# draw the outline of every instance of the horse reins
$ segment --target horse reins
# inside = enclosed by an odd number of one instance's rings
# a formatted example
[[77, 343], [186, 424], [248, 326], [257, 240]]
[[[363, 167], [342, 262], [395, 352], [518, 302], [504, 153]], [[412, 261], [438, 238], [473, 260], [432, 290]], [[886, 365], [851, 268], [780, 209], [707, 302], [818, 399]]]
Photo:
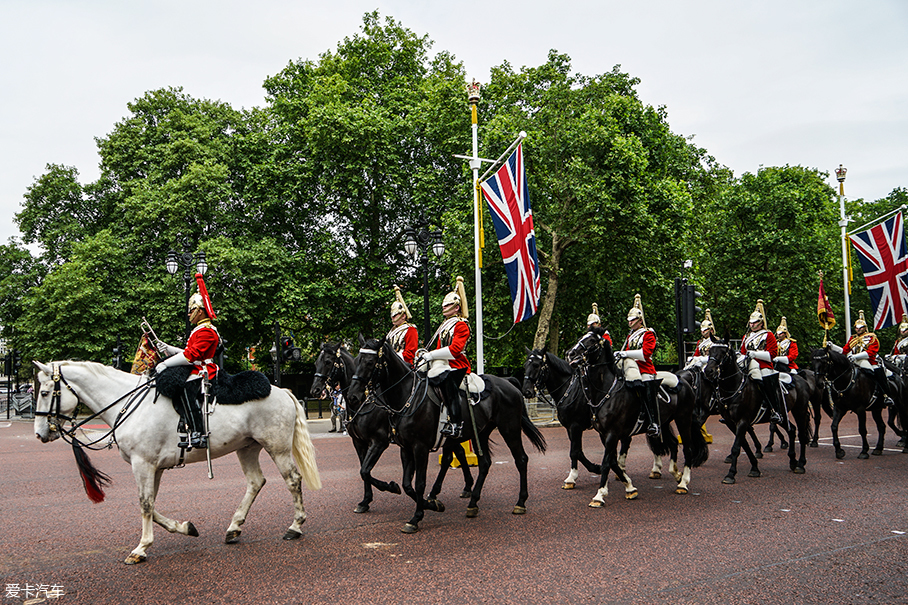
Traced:
[[[115, 430], [137, 409], [139, 404], [144, 400], [156, 380], [152, 378], [121, 396], [97, 412], [93, 413], [76, 424], [76, 417], [64, 415], [61, 410], [62, 394], [62, 383], [76, 398], [75, 410], [83, 401], [79, 395], [63, 376], [60, 364], [52, 364], [52, 371], [53, 389], [49, 411], [35, 411], [35, 416], [46, 416], [50, 425], [54, 427], [68, 443], [74, 443], [91, 450], [110, 449], [116, 441]], [[98, 438], [86, 443], [79, 440], [75, 433], [85, 425], [122, 401], [129, 397], [110, 429]], [[67, 430], [57, 420], [69, 421], [73, 425]], [[92, 447], [109, 437], [109, 443], [102, 447]]]

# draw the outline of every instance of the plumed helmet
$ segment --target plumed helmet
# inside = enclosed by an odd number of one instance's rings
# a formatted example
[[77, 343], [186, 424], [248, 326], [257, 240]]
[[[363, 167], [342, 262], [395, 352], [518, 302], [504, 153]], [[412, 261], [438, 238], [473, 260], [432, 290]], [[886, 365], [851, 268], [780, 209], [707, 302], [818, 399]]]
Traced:
[[459, 317], [468, 318], [469, 314], [464, 285], [464, 281], [462, 276], [457, 276], [456, 285], [454, 290], [450, 292], [444, 297], [442, 305], [444, 307], [452, 304], [456, 304], [460, 305]]
[[790, 338], [790, 333], [787, 324], [787, 320], [785, 316], [783, 316], [779, 325], [776, 329], [775, 334], [785, 334], [785, 336]]
[[715, 328], [712, 320], [711, 313], [710, 309], [707, 308], [705, 312], [705, 319], [701, 322], [700, 326], [701, 332], [708, 330], [715, 334]]
[[640, 319], [645, 327], [645, 322], [641, 299], [641, 295], [639, 293], [635, 295], [634, 303], [633, 307], [629, 310], [627, 318], [628, 322], [634, 319]]
[[762, 299], [758, 299], [755, 310], [749, 317], [749, 322], [763, 321], [765, 327], [765, 313]]
[[390, 315], [392, 318], [401, 313], [405, 314], [407, 320], [411, 319], [412, 316], [405, 302], [399, 287], [396, 284], [394, 288], [396, 300], [391, 304]]
[[903, 314], [898, 329], [900, 333], [908, 331], [908, 314]]
[[201, 273], [196, 273], [195, 276], [199, 291], [190, 297], [187, 311], [191, 311], [197, 309], [203, 309], [210, 319], [215, 319], [216, 315], [213, 309], [209, 295], [203, 277]]
[[857, 329], [861, 327], [867, 328], [867, 324], [865, 320], [864, 311], [860, 309], [859, 314], [859, 318], [855, 321], [854, 328]]
[[588, 315], [587, 322], [587, 327], [591, 326], [594, 323], [602, 323], [598, 314], [598, 307], [597, 303], [592, 303], [592, 314]]

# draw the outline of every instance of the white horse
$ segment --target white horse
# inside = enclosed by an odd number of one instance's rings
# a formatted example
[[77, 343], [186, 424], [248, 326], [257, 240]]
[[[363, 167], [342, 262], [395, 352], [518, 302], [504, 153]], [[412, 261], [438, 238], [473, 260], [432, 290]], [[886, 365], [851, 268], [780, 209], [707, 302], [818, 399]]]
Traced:
[[[177, 429], [178, 416], [170, 400], [162, 396], [154, 402], [154, 387], [143, 399], [136, 392], [148, 379], [93, 362], [66, 361], [43, 364], [36, 361], [40, 386], [37, 396], [35, 426], [36, 435], [44, 443], [58, 438], [67, 431], [61, 424], [73, 414], [80, 401], [111, 427], [122, 458], [131, 465], [136, 480], [142, 517], [142, 536], [139, 544], [125, 560], [126, 565], [144, 561], [153, 542], [153, 521], [172, 533], [197, 536], [198, 532], [191, 522], [178, 522], [162, 515], [155, 508], [155, 501], [163, 471], [178, 465]], [[259, 455], [263, 447], [276, 464], [292, 496], [295, 510], [293, 522], [283, 537], [288, 540], [299, 538], [306, 515], [302, 499], [301, 480], [311, 489], [319, 489], [321, 484], [303, 408], [290, 391], [273, 387], [268, 397], [238, 405], [215, 405], [209, 418], [211, 458], [215, 458], [235, 451], [246, 479], [246, 492], [228, 527], [226, 543], [236, 542], [249, 510], [265, 481], [259, 462]], [[195, 449], [186, 454], [185, 463], [206, 461], [206, 450]], [[89, 481], [83, 472], [87, 492]]]

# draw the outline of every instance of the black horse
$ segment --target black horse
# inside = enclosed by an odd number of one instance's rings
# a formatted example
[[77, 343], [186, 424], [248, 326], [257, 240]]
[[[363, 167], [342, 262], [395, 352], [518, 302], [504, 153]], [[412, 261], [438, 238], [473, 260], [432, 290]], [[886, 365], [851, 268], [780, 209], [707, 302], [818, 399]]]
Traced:
[[[768, 407], [764, 408], [761, 389], [738, 365], [736, 352], [729, 346], [727, 334], [722, 341], [710, 347], [707, 364], [704, 369], [705, 377], [718, 384], [719, 409], [726, 424], [736, 437], [732, 447], [732, 460], [728, 473], [722, 482], [726, 484], [734, 484], [737, 472], [737, 461], [742, 445], [752, 465], [748, 477], [760, 477], [757, 459], [744, 438], [747, 430], [755, 424], [769, 422], [770, 412]], [[795, 420], [801, 449], [799, 458], [795, 453], [795, 429], [786, 415], [784, 427], [788, 435], [788, 449], [791, 471], [797, 474], [805, 473], [807, 443], [809, 439], [809, 395], [807, 383], [797, 375], [793, 375], [784, 399], [785, 405]]]
[[[404, 491], [416, 502], [416, 512], [401, 530], [405, 533], [415, 533], [426, 509], [442, 512], [445, 508], [437, 498], [455, 447], [460, 445], [458, 440], [444, 439], [441, 469], [427, 500], [424, 496], [429, 453], [437, 443], [441, 405], [440, 398], [425, 376], [415, 372], [395, 353], [385, 338], [366, 340], [357, 357], [356, 369], [348, 393], [348, 400], [359, 406], [367, 389], [389, 412], [395, 441], [400, 444]], [[489, 439], [492, 430], [497, 429], [510, 449], [520, 476], [520, 489], [518, 499], [512, 513], [525, 514], [528, 494], [527, 473], [528, 457], [523, 446], [521, 430], [539, 451], [544, 453], [546, 446], [545, 439], [529, 418], [521, 392], [509, 380], [490, 375], [481, 375], [485, 385], [481, 400], [473, 406], [462, 401], [462, 416], [465, 420], [462, 439], [472, 439], [478, 446], [479, 475], [473, 488], [467, 511], [468, 518], [478, 516], [478, 504], [486, 477], [491, 466]], [[459, 384], [466, 371], [462, 369], [449, 371], [446, 378]]]
[[[810, 432], [811, 436], [808, 446], [814, 448], [818, 447], [818, 439], [821, 417], [826, 397], [824, 390], [825, 385], [819, 384], [815, 374], [811, 369], [799, 368], [796, 374], [805, 380], [808, 386], [810, 406], [810, 411], [814, 421]], [[773, 452], [774, 437], [777, 433], [780, 439], [780, 447], [785, 450], [788, 446], [784, 434], [775, 423], [770, 422], [770, 436], [764, 451]], [[792, 374], [787, 366], [777, 362], [774, 369], [787, 374]], [[832, 411], [828, 404], [825, 407], [828, 415], [832, 418]]]
[[[373, 500], [373, 486], [381, 491], [397, 494], [401, 494], [401, 487], [395, 481], [385, 482], [373, 477], [370, 473], [390, 443], [390, 425], [387, 412], [369, 399], [361, 405], [354, 405], [347, 396], [347, 431], [352, 440], [360, 462], [360, 475], [364, 484], [364, 498], [354, 509], [354, 513], [364, 513], [368, 511]], [[339, 385], [343, 393], [347, 393], [353, 374], [355, 361], [352, 355], [339, 343], [324, 343], [315, 362], [315, 375], [309, 396], [318, 397], [324, 389]]]
[[597, 475], [601, 473], [601, 465], [592, 463], [583, 452], [583, 432], [592, 429], [592, 416], [585, 394], [581, 379], [567, 362], [553, 354], [542, 349], [533, 350], [527, 349], [527, 359], [524, 366], [524, 379], [522, 390], [524, 397], [531, 398], [542, 394], [543, 389], [547, 390], [549, 395], [554, 401], [550, 403], [556, 410], [558, 421], [566, 429], [570, 443], [570, 455], [571, 465], [569, 473], [563, 484], [562, 489], [574, 489], [578, 475], [578, 461], [590, 472]]
[[[843, 354], [839, 353], [828, 347], [812, 350], [812, 360], [813, 368], [818, 380], [825, 383], [833, 404], [831, 429], [836, 458], [841, 459], [845, 457], [845, 452], [841, 445], [838, 434], [839, 422], [848, 411], [852, 411], [858, 416], [858, 426], [862, 441], [862, 448], [858, 459], [868, 459], [869, 443], [867, 439], [866, 412], [870, 411], [878, 430], [878, 440], [872, 454], [881, 456], [884, 446], [886, 426], [882, 414], [886, 406], [882, 397], [876, 395], [876, 383], [870, 372], [858, 368]], [[904, 419], [903, 391], [901, 382], [895, 374], [890, 380], [890, 390], [897, 408], [897, 416]], [[901, 433], [890, 416], [890, 425], [897, 434]]]
[[[572, 365], [577, 364], [585, 371], [590, 385], [594, 426], [599, 433], [605, 451], [601, 467], [600, 487], [589, 506], [598, 508], [604, 505], [604, 499], [607, 494], [607, 469], [611, 469], [625, 486], [626, 499], [637, 498], [637, 491], [617, 459], [617, 446], [619, 442], [645, 431], [646, 425], [641, 415], [642, 405], [640, 394], [626, 384], [623, 373], [617, 366], [610, 344], [601, 338], [602, 328], [595, 328], [584, 335], [566, 356]], [[662, 429], [660, 438], [647, 437], [647, 443], [655, 456], [670, 454], [675, 461], [677, 455], [678, 440], [671, 429], [670, 422], [674, 421], [682, 441], [684, 461], [683, 471], [674, 476], [678, 482], [676, 493], [688, 494], [691, 469], [703, 464], [708, 459], [708, 449], [699, 424], [693, 423], [694, 396], [691, 386], [681, 379], [666, 395], [658, 397], [658, 415]]]

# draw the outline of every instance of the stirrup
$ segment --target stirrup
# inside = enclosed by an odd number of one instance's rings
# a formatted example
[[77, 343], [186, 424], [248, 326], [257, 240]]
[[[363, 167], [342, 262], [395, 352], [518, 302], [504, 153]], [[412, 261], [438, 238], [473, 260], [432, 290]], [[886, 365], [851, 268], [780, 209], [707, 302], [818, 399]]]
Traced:
[[181, 449], [190, 450], [193, 448], [190, 442], [189, 433], [178, 433], [178, 440], [177, 447]]
[[657, 423], [651, 423], [647, 429], [647, 435], [651, 437], [659, 437], [661, 434], [661, 426]]
[[461, 435], [462, 423], [457, 423], [447, 422], [440, 431], [442, 435], [445, 435], [452, 438], [459, 438]]
[[197, 432], [193, 432], [190, 436], [190, 443], [192, 448], [202, 449], [206, 449], [208, 446], [207, 440], [207, 436]]
[[784, 421], [781, 415], [778, 411], [774, 409], [770, 409], [770, 420], [778, 425], [783, 425]]

